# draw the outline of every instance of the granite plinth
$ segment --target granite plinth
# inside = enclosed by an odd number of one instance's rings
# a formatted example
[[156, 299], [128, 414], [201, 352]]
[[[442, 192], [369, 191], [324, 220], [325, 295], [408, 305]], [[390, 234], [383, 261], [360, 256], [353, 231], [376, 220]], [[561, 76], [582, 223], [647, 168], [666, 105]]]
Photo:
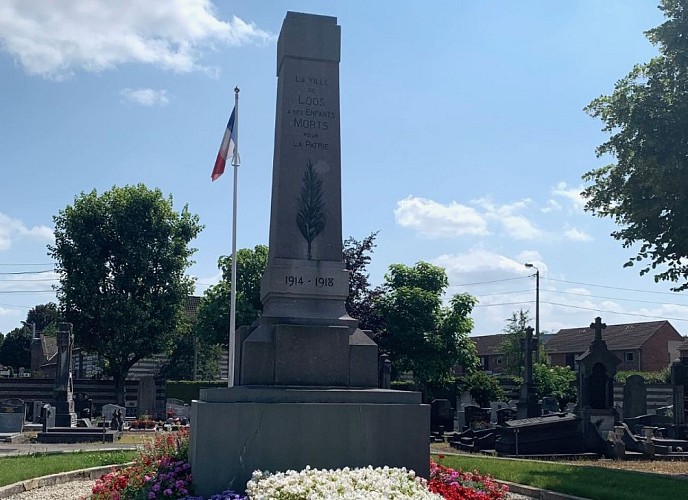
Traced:
[[197, 494], [206, 496], [228, 489], [243, 490], [253, 471], [258, 469], [274, 471], [301, 470], [308, 465], [314, 468], [329, 468], [377, 466], [406, 467], [425, 477], [429, 475], [428, 452], [428, 438], [430, 430], [430, 406], [421, 404], [421, 393], [374, 389], [362, 390], [334, 388], [265, 387], [238, 386], [230, 388], [208, 389], [201, 392], [201, 400], [192, 402], [190, 459], [193, 469]]

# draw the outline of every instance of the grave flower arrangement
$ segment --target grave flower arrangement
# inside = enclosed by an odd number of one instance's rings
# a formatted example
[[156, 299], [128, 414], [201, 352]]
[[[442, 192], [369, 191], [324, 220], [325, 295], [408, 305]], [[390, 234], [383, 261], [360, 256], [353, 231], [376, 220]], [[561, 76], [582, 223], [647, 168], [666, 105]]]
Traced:
[[[451, 500], [488, 500], [504, 498], [508, 492], [508, 486], [497, 483], [492, 477], [485, 475], [481, 475], [478, 471], [468, 472], [452, 469], [430, 460], [430, 478], [428, 482], [428, 486], [429, 490], [435, 493], [440, 494], [443, 498]], [[440, 462], [444, 457], [439, 455]]]
[[185, 498], [192, 492], [190, 465], [188, 461], [189, 434], [186, 429], [178, 432], [158, 435], [150, 442], [131, 465], [104, 475], [99, 478], [92, 490], [91, 500], [123, 500]]
[[[490, 500], [503, 498], [509, 490], [489, 477], [475, 472], [464, 472], [445, 467], [430, 460], [430, 479], [426, 481], [405, 468], [346, 468], [334, 470], [320, 470], [307, 467], [303, 470], [274, 473], [256, 471], [246, 486], [246, 495], [228, 490], [214, 495], [206, 500], [268, 500], [332, 499], [361, 500], [394, 498], [400, 500], [447, 499]], [[185, 429], [181, 431], [157, 435], [145, 448], [131, 466], [100, 476], [92, 490], [91, 500], [140, 500], [169, 499], [204, 500], [194, 496], [190, 465], [188, 461], [189, 432]]]

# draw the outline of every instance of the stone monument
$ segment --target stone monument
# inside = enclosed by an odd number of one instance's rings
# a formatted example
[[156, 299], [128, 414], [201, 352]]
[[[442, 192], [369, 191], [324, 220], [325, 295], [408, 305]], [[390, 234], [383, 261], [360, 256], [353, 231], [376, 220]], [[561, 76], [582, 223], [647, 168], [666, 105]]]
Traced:
[[346, 312], [345, 303], [348, 293], [348, 274], [342, 259], [340, 124], [339, 89], [340, 31], [335, 17], [288, 12], [282, 27], [277, 48], [277, 103], [268, 264], [261, 283], [262, 317], [253, 325], [238, 329], [235, 365], [236, 387], [201, 390], [200, 400], [192, 402], [190, 459], [198, 495], [209, 495], [228, 489], [243, 490], [254, 469], [281, 471], [290, 469], [383, 466], [411, 468], [425, 478], [429, 475], [428, 442], [430, 431], [430, 406], [421, 404], [421, 393], [378, 389], [378, 347]]
[[583, 425], [583, 432], [588, 448], [592, 448], [600, 436], [604, 437], [605, 433], [612, 432], [619, 419], [613, 405], [613, 384], [618, 365], [622, 362], [608, 350], [606, 343], [602, 338], [602, 330], [606, 328], [600, 317], [596, 317], [594, 322], [589, 327], [595, 331], [595, 336], [587, 351], [580, 355], [577, 360], [579, 372], [578, 403], [575, 413], [581, 417]]
[[533, 350], [538, 348], [537, 344], [537, 340], [533, 338], [533, 327], [527, 327], [526, 329], [522, 347], [525, 355], [524, 378], [521, 386], [519, 398], [517, 405], [517, 417], [520, 419], [539, 417], [542, 413], [542, 409], [537, 397], [536, 389], [533, 378]]
[[60, 323], [58, 327], [57, 340], [58, 351], [56, 357], [56, 366], [55, 379], [53, 391], [53, 404], [56, 410], [55, 421], [55, 425], [59, 427], [74, 427], [76, 424], [76, 416], [73, 395], [72, 362], [72, 358], [73, 336], [71, 323]]

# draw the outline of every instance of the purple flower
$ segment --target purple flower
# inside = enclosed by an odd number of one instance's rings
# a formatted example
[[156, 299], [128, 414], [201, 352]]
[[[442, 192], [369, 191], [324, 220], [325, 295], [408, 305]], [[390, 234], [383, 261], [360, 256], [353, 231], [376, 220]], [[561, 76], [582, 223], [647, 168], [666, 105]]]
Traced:
[[164, 490], [164, 492], [163, 492], [165, 496], [172, 496], [173, 493], [171, 489], [167, 488], [169, 489]]
[[159, 483], [157, 483], [153, 485], [152, 490], [156, 492], [160, 490], [160, 486], [161, 487]]
[[153, 492], [149, 492], [148, 497], [150, 499], [154, 499], [156, 498], [156, 494]]

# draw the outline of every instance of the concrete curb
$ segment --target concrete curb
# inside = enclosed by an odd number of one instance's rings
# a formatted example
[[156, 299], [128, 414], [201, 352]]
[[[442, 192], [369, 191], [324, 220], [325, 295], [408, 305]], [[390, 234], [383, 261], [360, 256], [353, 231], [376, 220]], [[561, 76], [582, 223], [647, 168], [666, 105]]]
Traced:
[[104, 474], [133, 464], [133, 461], [125, 464], [117, 464], [101, 466], [49, 475], [22, 481], [9, 485], [0, 488], [0, 498], [5, 498], [41, 487], [58, 485], [73, 481], [90, 479], [94, 481]]

